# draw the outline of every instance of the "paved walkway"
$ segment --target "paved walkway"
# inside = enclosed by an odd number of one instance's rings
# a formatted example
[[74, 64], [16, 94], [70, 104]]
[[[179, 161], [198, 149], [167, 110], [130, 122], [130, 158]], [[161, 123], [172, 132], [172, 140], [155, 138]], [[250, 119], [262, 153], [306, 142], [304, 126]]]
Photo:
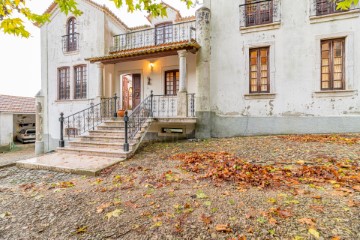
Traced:
[[20, 160], [32, 158], [35, 156], [35, 144], [33, 143], [29, 144], [25, 144], [17, 143], [15, 149], [12, 151], [4, 153], [0, 153], [0, 168], [6, 166], [13, 164], [15, 164], [15, 162]]

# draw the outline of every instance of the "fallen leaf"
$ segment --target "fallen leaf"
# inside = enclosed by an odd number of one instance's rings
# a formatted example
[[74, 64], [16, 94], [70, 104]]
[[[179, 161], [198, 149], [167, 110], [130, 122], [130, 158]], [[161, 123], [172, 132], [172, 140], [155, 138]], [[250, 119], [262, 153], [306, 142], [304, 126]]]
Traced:
[[203, 214], [201, 217], [201, 219], [204, 223], [208, 225], [212, 223], [212, 221], [211, 216], [207, 216]]
[[164, 224], [160, 221], [156, 222], [153, 226], [152, 224], [152, 228], [159, 227], [160, 227]]
[[335, 236], [330, 239], [332, 240], [340, 240], [341, 238], [339, 236]]
[[315, 224], [315, 221], [313, 219], [309, 218], [302, 218], [297, 220], [300, 221], [298, 222], [312, 226], [316, 225]]
[[317, 239], [321, 238], [320, 237], [320, 234], [319, 233], [316, 229], [312, 228], [309, 228], [308, 232]]
[[6, 212], [1, 214], [0, 213], [0, 218], [3, 218], [11, 216], [11, 213], [10, 212]]
[[205, 192], [200, 191], [199, 190], [196, 194], [196, 197], [199, 199], [205, 199], [209, 197], [204, 193]]
[[315, 205], [311, 205], [310, 208], [318, 212], [322, 212], [323, 214], [324, 211], [324, 207], [323, 206]]
[[273, 218], [270, 218], [269, 220], [269, 224], [274, 225], [278, 224], [277, 223], [277, 220]]
[[88, 227], [89, 226], [80, 226], [82, 227], [78, 227], [76, 231], [77, 234], [81, 234], [86, 232]]
[[354, 190], [360, 192], [360, 185], [356, 185], [352, 187]]
[[106, 216], [108, 219], [109, 221], [111, 217], [116, 217], [116, 218], [120, 216], [124, 211], [125, 210], [119, 209], [115, 209], [115, 210], [106, 214]]
[[228, 224], [218, 224], [217, 226], [216, 224], [215, 230], [219, 232], [228, 232], [226, 233], [232, 232], [232, 231], [229, 226]]
[[112, 203], [108, 202], [106, 203], [104, 203], [97, 207], [97, 213], [102, 213], [104, 210], [112, 205]]

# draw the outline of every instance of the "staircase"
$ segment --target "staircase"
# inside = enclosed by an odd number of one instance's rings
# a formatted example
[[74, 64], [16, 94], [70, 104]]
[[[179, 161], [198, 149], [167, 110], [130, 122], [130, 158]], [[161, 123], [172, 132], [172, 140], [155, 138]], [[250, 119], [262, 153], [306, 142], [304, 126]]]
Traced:
[[86, 155], [102, 157], [107, 157], [125, 159], [133, 155], [140, 144], [143, 137], [146, 133], [146, 132], [151, 122], [150, 118], [142, 125], [141, 129], [129, 143], [129, 152], [124, 152], [125, 134], [125, 124], [122, 118], [112, 119], [106, 120], [101, 124], [93, 129], [95, 130], [90, 130], [86, 133], [70, 140], [68, 142], [67, 146], [62, 148], [61, 147], [57, 148], [57, 152], [64, 153], [68, 153], [80, 155]]

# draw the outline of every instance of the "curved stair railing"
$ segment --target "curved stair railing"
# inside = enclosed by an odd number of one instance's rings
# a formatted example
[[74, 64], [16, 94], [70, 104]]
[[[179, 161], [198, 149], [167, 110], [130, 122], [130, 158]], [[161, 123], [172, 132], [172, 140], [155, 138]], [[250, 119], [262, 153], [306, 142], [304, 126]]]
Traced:
[[124, 150], [125, 152], [129, 152], [129, 141], [133, 140], [138, 132], [140, 132], [144, 124], [148, 119], [153, 117], [153, 92], [152, 90], [150, 96], [146, 97], [132, 112], [129, 116], [127, 110], [125, 113], [124, 119], [125, 125], [124, 123], [125, 129], [125, 137]]
[[118, 98], [116, 94], [111, 98], [101, 99], [100, 103], [95, 105], [93, 104], [88, 108], [65, 117], [63, 111], [60, 115], [59, 122], [60, 120], [60, 136], [59, 147], [64, 147], [65, 143], [64, 139], [64, 135], [69, 139], [72, 137], [76, 137], [90, 130], [95, 130], [95, 126], [96, 127], [112, 117], [117, 117], [117, 102], [119, 98]]

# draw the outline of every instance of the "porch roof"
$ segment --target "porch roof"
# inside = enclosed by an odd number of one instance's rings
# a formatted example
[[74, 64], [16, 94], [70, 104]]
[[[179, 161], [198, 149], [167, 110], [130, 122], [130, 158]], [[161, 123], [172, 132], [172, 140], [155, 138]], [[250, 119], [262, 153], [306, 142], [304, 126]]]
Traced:
[[176, 55], [178, 50], [187, 50], [194, 53], [200, 49], [200, 45], [194, 40], [189, 41], [185, 41], [175, 42], [158, 45], [154, 46], [125, 50], [114, 52], [109, 55], [89, 58], [85, 60], [92, 62], [93, 63], [98, 62], [107, 63], [111, 63], [140, 60], [148, 58], [161, 57], [173, 55]]

